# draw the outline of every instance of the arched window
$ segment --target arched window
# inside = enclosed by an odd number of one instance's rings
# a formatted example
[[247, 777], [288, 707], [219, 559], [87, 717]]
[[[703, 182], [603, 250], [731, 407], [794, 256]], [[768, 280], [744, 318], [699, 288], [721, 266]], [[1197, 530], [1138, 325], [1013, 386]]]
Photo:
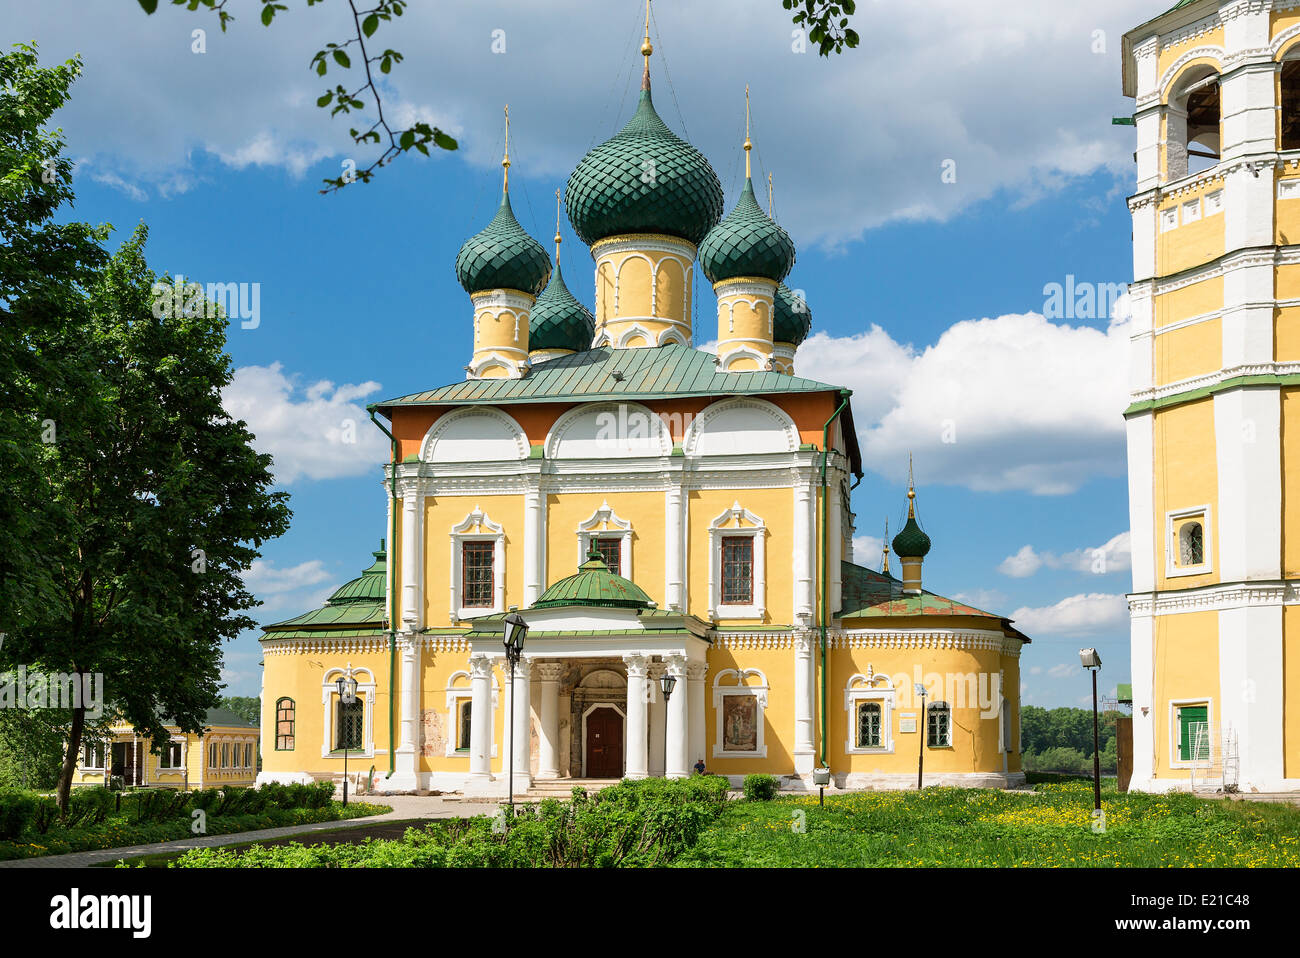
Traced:
[[1202, 524], [1198, 522], [1188, 522], [1181, 526], [1179, 532], [1179, 564], [1183, 566], [1196, 566], [1204, 563], [1204, 536]]
[[1284, 150], [1300, 150], [1300, 59], [1291, 59], [1283, 62], [1280, 73], [1280, 138], [1279, 149]]
[[296, 706], [293, 698], [283, 697], [276, 702], [276, 750], [295, 750], [295, 720]]
[[1180, 80], [1169, 100], [1166, 111], [1166, 179], [1173, 180], [1210, 168], [1219, 162], [1221, 114], [1219, 76], [1210, 65], [1205, 65], [1188, 71]]

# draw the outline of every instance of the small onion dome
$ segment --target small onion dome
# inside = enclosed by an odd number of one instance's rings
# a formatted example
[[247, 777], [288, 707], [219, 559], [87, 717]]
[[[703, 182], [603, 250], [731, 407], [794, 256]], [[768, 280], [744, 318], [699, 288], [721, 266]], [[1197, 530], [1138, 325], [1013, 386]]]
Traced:
[[579, 567], [578, 572], [551, 585], [534, 604], [532, 608], [544, 608], [564, 606], [594, 606], [644, 609], [653, 608], [654, 604], [647, 594], [632, 581], [610, 572], [600, 553], [593, 550]]
[[779, 283], [774, 300], [774, 342], [787, 343], [797, 346], [803, 342], [809, 334], [812, 323], [811, 311], [806, 302], [783, 283]]
[[550, 273], [550, 260], [544, 248], [519, 225], [511, 208], [508, 193], [503, 192], [501, 204], [494, 218], [484, 229], [464, 243], [457, 256], [455, 266], [458, 280], [464, 289], [471, 294], [501, 288], [518, 290], [535, 296], [544, 288]]
[[573, 296], [565, 284], [558, 262], [545, 289], [538, 297], [529, 319], [529, 350], [552, 349], [564, 349], [578, 352], [590, 349], [594, 336], [595, 324], [593, 314]]
[[764, 277], [779, 282], [787, 276], [794, 265], [795, 247], [788, 234], [763, 211], [756, 200], [751, 181], [747, 176], [741, 196], [734, 210], [707, 234], [699, 248], [699, 260], [705, 274], [712, 283], [738, 277]]
[[649, 88], [642, 88], [637, 112], [618, 134], [588, 152], [568, 179], [565, 200], [569, 219], [577, 235], [589, 246], [609, 236], [636, 233], [654, 233], [680, 237], [698, 245], [723, 214], [723, 192], [717, 176], [703, 154], [671, 131], [654, 110]]
[[386, 595], [386, 552], [382, 541], [380, 550], [371, 553], [375, 561], [356, 578], [340, 586], [327, 600], [326, 606], [337, 606], [358, 603], [384, 602]]
[[924, 558], [931, 549], [931, 539], [920, 527], [916, 520], [914, 514], [910, 514], [906, 523], [903, 528], [893, 539], [892, 546], [895, 554], [902, 558]]

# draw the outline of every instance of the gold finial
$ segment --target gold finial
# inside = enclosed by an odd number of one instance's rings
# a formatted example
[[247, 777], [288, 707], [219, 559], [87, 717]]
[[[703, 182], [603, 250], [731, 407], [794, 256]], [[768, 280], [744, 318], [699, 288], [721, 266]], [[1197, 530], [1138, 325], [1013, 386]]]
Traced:
[[555, 248], [555, 262], [558, 269], [560, 258], [560, 245], [562, 241], [560, 230], [560, 210], [562, 193], [560, 189], [555, 190], [556, 202], [556, 230], [554, 238]]
[[913, 474], [912, 456], [909, 452], [909, 484], [908, 491], [909, 509], [908, 518], [915, 518], [915, 492]]
[[747, 181], [751, 176], [751, 167], [750, 152], [752, 149], [752, 143], [750, 137], [750, 107], [749, 88], [747, 83], [745, 90], [746, 110], [746, 136], [743, 147], [745, 152], [746, 170], [746, 175]]
[[773, 218], [773, 174], [769, 171], [768, 178], [768, 188], [769, 210], [769, 219]]
[[642, 90], [649, 90], [649, 61], [650, 57], [653, 52], [653, 47], [651, 42], [649, 33], [650, 15], [650, 0], [646, 0], [645, 15], [645, 30], [641, 53], [644, 58], [644, 68], [642, 84]]
[[884, 537], [883, 544], [883, 565], [882, 572], [889, 573], [890, 542], [888, 534], [888, 520], [886, 516], [885, 523]]
[[509, 108], [507, 103], [504, 108], [505, 118], [505, 149], [502, 162], [504, 173], [503, 189], [508, 190], [508, 179], [510, 163], [509, 152]]

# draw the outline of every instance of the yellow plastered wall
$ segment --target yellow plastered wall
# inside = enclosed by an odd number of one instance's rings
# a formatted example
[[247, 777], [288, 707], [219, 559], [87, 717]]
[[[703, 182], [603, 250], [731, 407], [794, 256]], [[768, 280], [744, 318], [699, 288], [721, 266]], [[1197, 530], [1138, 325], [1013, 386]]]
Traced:
[[[502, 290], [493, 290], [473, 295], [474, 308], [474, 348], [472, 361], [475, 365], [495, 351], [514, 362], [526, 359], [529, 348], [529, 309], [487, 304], [488, 300], [500, 294]], [[499, 378], [511, 375], [511, 371], [502, 365], [495, 364], [482, 369], [479, 375], [483, 378]], [[533, 298], [527, 294], [512, 290], [506, 291], [525, 298], [530, 304]]]
[[1300, 605], [1283, 607], [1283, 680], [1284, 774], [1286, 778], [1300, 778]]
[[[710, 526], [717, 517], [736, 502], [761, 519], [765, 530], [765, 616], [762, 622], [752, 619], [738, 620], [720, 619], [722, 625], [741, 627], [768, 624], [790, 624], [793, 620], [793, 591], [791, 559], [794, 553], [793, 522], [793, 491], [789, 488], [728, 491], [718, 490], [694, 490], [689, 492], [688, 521], [689, 536], [687, 564], [690, 612], [704, 620], [708, 620], [710, 552], [711, 546]], [[735, 520], [728, 519], [728, 525], [735, 525]]]
[[1281, 527], [1283, 567], [1282, 573], [1286, 578], [1300, 576], [1300, 531], [1295, 528], [1294, 512], [1289, 508], [1293, 504], [1300, 505], [1300, 389], [1292, 387], [1280, 389], [1281, 407], [1281, 461], [1282, 469], [1281, 500], [1283, 521]]
[[[571, 493], [547, 496], [546, 586], [577, 573], [579, 561], [579, 525], [587, 520], [606, 502], [616, 516], [631, 524], [631, 579], [662, 607], [666, 607], [665, 584], [665, 497], [663, 492], [626, 492], [622, 493]], [[598, 529], [592, 535], [620, 536], [623, 531], [611, 525], [602, 532]]]
[[695, 246], [678, 238], [648, 234], [610, 237], [597, 243], [591, 250], [596, 262], [596, 322], [599, 337], [602, 329], [616, 345], [638, 323], [645, 332], [627, 340], [627, 347], [656, 345], [660, 333], [676, 327], [684, 338], [689, 339], [691, 322], [691, 281]]
[[1216, 372], [1222, 368], [1222, 320], [1216, 317], [1201, 322], [1160, 333], [1155, 339], [1154, 380], [1157, 386], [1180, 381], [1196, 376]]
[[[794, 765], [793, 747], [794, 711], [793, 684], [794, 652], [790, 649], [731, 649], [714, 645], [707, 654], [708, 669], [705, 681], [706, 713], [706, 752], [704, 759], [710, 773], [736, 775], [753, 773], [788, 774]], [[766, 677], [769, 688], [767, 709], [763, 712], [765, 757], [714, 757], [715, 745], [718, 739], [717, 711], [714, 705], [714, 683], [719, 672], [727, 669], [758, 669]], [[745, 683], [751, 686], [759, 684], [759, 680], [751, 675]], [[692, 766], [699, 755], [688, 759]]]
[[[493, 522], [501, 525], [504, 536], [505, 605], [523, 605], [523, 523], [524, 497], [520, 495], [488, 495], [484, 496], [429, 496], [425, 498], [424, 533], [425, 544], [424, 593], [426, 626], [445, 627], [452, 624], [450, 603], [452, 528], [461, 524], [476, 506]], [[395, 570], [399, 596], [401, 587], [401, 563], [397, 562]], [[401, 556], [401, 525], [399, 521], [398, 548], [393, 554]]]
[[[1154, 485], [1154, 540], [1157, 544], [1154, 554], [1157, 589], [1185, 589], [1217, 582], [1219, 565], [1218, 507], [1217, 494], [1218, 485], [1212, 397], [1159, 410], [1154, 413], [1155, 468]], [[1171, 546], [1166, 530], [1166, 512], [1209, 504], [1212, 513], [1210, 523], [1211, 571], [1206, 574], [1166, 577], [1166, 555]]]
[[1218, 614], [1215, 610], [1154, 617], [1153, 645], [1155, 686], [1153, 706], [1155, 752], [1154, 770], [1157, 777], [1187, 777], [1186, 769], [1171, 768], [1171, 751], [1176, 740], [1176, 730], [1171, 725], [1170, 702], [1184, 700], [1191, 704], [1208, 701], [1211, 728], [1221, 725], [1221, 706], [1219, 684], [1219, 649]]
[[[1168, 275], [1212, 261], [1225, 252], [1225, 214], [1221, 213], [1211, 216], [1202, 215], [1200, 219], [1190, 223], [1183, 223], [1181, 209], [1179, 226], [1169, 230], [1161, 230], [1159, 225], [1156, 240], [1156, 267], [1158, 275]], [[1191, 198], [1193, 194], [1181, 195], [1161, 204], [1160, 213], [1174, 207], [1180, 207]]]
[[760, 360], [742, 356], [727, 367], [732, 370], [746, 370], [765, 369], [773, 354], [773, 301], [776, 285], [761, 279], [743, 277], [718, 283], [715, 288], [718, 299], [717, 353], [721, 361], [738, 349], [752, 350], [760, 354]]
[[1165, 292], [1156, 296], [1153, 302], [1153, 323], [1156, 328], [1183, 321], [1192, 317], [1217, 312], [1222, 309], [1224, 300], [1223, 277], [1218, 276]]
[[1300, 360], [1300, 306], [1289, 306], [1275, 309], [1274, 336], [1274, 359], [1278, 362], [1292, 362]]

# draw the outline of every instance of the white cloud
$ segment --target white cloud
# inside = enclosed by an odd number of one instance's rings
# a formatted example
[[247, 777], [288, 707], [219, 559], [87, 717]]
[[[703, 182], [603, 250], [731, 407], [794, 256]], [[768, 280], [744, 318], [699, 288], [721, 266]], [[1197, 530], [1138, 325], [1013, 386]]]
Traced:
[[1131, 567], [1130, 533], [1126, 531], [1116, 535], [1099, 547], [1080, 549], [1059, 555], [1049, 552], [1037, 553], [1030, 544], [1024, 546], [1014, 554], [1005, 558], [998, 568], [1003, 574], [1016, 578], [1029, 577], [1044, 567], [1072, 570], [1100, 575], [1124, 571]]
[[[708, 4], [666, 4], [655, 10], [653, 73], [658, 107], [665, 120], [704, 151], [733, 195], [739, 189], [744, 84], [752, 85], [757, 172], [776, 171], [778, 212], [799, 243], [841, 244], [886, 221], [945, 219], [1005, 189], [1013, 206], [1050, 195], [1074, 176], [1104, 169], [1130, 176], [1132, 133], [1074, 121], [1132, 108], [1119, 91], [1119, 36], [1142, 18], [1129, 0], [1094, 0], [1087, 4], [1054, 4], [1033, 0], [956, 0], [860, 5], [854, 23], [870, 48], [827, 58], [792, 52], [790, 14], [773, 0], [718, 0]], [[329, 4], [288, 11], [266, 29], [247, 11], [223, 35], [210, 11], [191, 12], [165, 4], [148, 17], [135, 4], [68, 0], [60, 3], [6, 4], [7, 33], [37, 39], [46, 61], [83, 53], [86, 71], [59, 119], [75, 149], [102, 155], [122, 178], [152, 186], [190, 169], [198, 151], [206, 151], [236, 166], [273, 163], [299, 175], [316, 159], [351, 157], [364, 167], [375, 150], [353, 147], [347, 127], [369, 125], [367, 117], [335, 117], [314, 105], [317, 95], [340, 81], [355, 85], [357, 68], [318, 77], [307, 67], [313, 52], [350, 32], [346, 7]], [[459, 155], [488, 173], [500, 160], [501, 103], [510, 102], [517, 176], [565, 178], [585, 149], [614, 133], [633, 111], [640, 68], [641, 17], [633, 3], [614, 16], [592, 17], [590, 3], [570, 0], [541, 4], [456, 0], [441, 4], [412, 4], [400, 20], [380, 28], [374, 42], [399, 49], [407, 59], [381, 81], [397, 122], [429, 117], [461, 141]], [[206, 29], [207, 53], [192, 53], [191, 30]], [[493, 30], [504, 30], [505, 53], [492, 54]], [[955, 162], [956, 182], [943, 182], [940, 170], [948, 160]], [[1097, 29], [1105, 33], [1105, 55], [1094, 52]], [[403, 157], [419, 168], [431, 160]]]
[[317, 584], [329, 578], [330, 574], [325, 568], [322, 560], [309, 560], [290, 567], [279, 569], [274, 567], [274, 563], [263, 559], [256, 559], [242, 576], [245, 586], [259, 595], [280, 593]]
[[1052, 678], [1062, 679], [1077, 674], [1080, 668], [1078, 664], [1063, 663], [1052, 666], [1047, 670], [1047, 675]]
[[918, 483], [951, 482], [979, 491], [1025, 490], [1044, 495], [1072, 493], [1092, 477], [1123, 475], [1125, 450], [1122, 413], [1127, 397], [1128, 322], [1112, 322], [1107, 330], [1053, 323], [1035, 312], [957, 322], [922, 352], [898, 343], [878, 327], [846, 338], [816, 333], [799, 350], [798, 373], [812, 378], [845, 384], [854, 390], [854, 410], [865, 461], [871, 469], [897, 481], [905, 477], [909, 452], [914, 454]]
[[1107, 630], [1115, 630], [1126, 626], [1129, 618], [1126, 597], [1121, 594], [1088, 593], [1072, 596], [1046, 607], [1022, 607], [1012, 612], [1010, 617], [1018, 628], [1032, 638], [1047, 635], [1088, 635]]
[[977, 589], [968, 591], [955, 593], [951, 598], [957, 601], [991, 612], [1003, 608], [1008, 601], [1008, 596], [999, 590], [993, 589]]
[[231, 382], [223, 391], [223, 403], [229, 415], [245, 421], [255, 436], [254, 448], [274, 457], [273, 471], [278, 482], [288, 484], [300, 478], [321, 479], [358, 476], [377, 472], [390, 453], [386, 438], [368, 421], [368, 414], [355, 400], [374, 393], [380, 386], [375, 382], [337, 386], [324, 380], [302, 387], [284, 373], [279, 362], [268, 367], [248, 366], [237, 369]]
[[852, 541], [853, 553], [853, 562], [866, 568], [875, 569], [879, 568], [883, 550], [883, 539], [875, 536], [865, 535], [854, 537]]

